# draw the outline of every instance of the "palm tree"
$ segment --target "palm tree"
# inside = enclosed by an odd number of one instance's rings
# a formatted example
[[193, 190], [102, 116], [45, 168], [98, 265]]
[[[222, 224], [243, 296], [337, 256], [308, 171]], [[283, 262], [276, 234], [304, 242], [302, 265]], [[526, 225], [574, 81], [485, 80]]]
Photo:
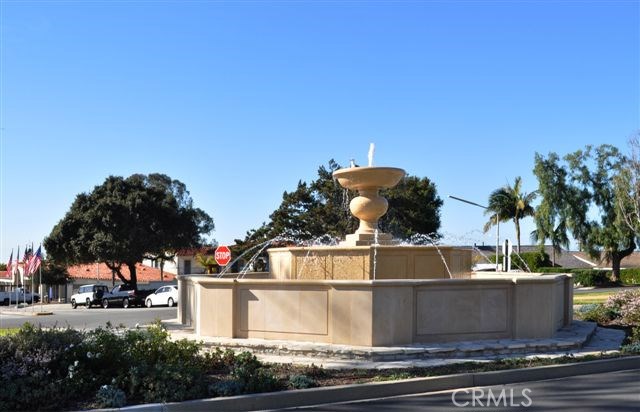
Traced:
[[516, 179], [513, 186], [507, 185], [493, 191], [489, 197], [489, 203], [485, 214], [490, 214], [490, 218], [484, 227], [484, 231], [488, 232], [492, 226], [497, 224], [497, 216], [501, 222], [513, 221], [516, 229], [517, 245], [517, 252], [520, 253], [520, 220], [525, 217], [534, 215], [534, 209], [531, 204], [537, 195], [536, 192], [526, 193], [521, 191], [522, 180], [519, 175]]
[[196, 260], [201, 266], [205, 268], [207, 274], [211, 274], [215, 273], [215, 270], [218, 265], [213, 255], [206, 255], [198, 253], [197, 255], [196, 253]]

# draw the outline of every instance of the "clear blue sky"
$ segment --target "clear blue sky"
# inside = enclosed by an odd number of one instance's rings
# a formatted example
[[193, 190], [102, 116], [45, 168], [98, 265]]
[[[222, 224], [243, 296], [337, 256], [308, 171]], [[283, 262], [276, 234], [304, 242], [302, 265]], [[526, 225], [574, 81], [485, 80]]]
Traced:
[[[538, 188], [532, 171], [534, 152], [564, 154], [590, 144], [611, 143], [625, 150], [628, 137], [640, 128], [640, 10], [638, 1], [513, 1], [388, 1], [264, 1], [1, 1], [1, 231], [0, 260], [6, 263], [11, 249], [32, 241], [37, 244], [64, 215], [77, 193], [90, 190], [108, 175], [161, 172], [185, 182], [195, 202], [216, 220], [215, 239], [226, 244], [261, 224], [280, 203], [282, 191], [294, 189], [298, 179], [312, 180], [318, 167], [332, 158], [345, 165], [352, 156], [364, 165], [370, 141], [376, 144], [375, 165], [404, 167], [410, 174], [432, 178], [443, 201], [441, 231], [478, 242], [495, 243], [495, 235], [478, 233], [486, 219], [482, 210], [446, 198], [449, 193], [485, 204], [490, 192], [521, 175], [527, 192]], [[513, 239], [513, 225], [504, 224], [500, 231]], [[524, 244], [533, 225], [530, 219], [524, 224]]]

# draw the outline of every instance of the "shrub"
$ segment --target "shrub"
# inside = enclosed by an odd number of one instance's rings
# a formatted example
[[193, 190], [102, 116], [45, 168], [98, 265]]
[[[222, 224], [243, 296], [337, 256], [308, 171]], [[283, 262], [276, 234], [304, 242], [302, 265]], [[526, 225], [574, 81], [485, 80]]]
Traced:
[[625, 325], [640, 325], [640, 290], [628, 290], [611, 295], [604, 304], [605, 308], [615, 314], [615, 318], [619, 318], [618, 322]]
[[596, 322], [599, 324], [604, 324], [608, 323], [616, 317], [615, 312], [601, 304], [588, 304], [580, 307], [576, 314], [578, 318], [582, 320]]
[[534, 252], [525, 252], [518, 255], [514, 253], [512, 256], [512, 267], [514, 266], [526, 271], [528, 267], [528, 269], [533, 272], [539, 271], [539, 268], [552, 265], [548, 255], [543, 251], [538, 251]]
[[211, 396], [233, 396], [241, 394], [243, 389], [241, 384], [237, 381], [233, 380], [222, 380], [212, 385], [209, 389]]
[[114, 407], [127, 401], [166, 402], [198, 398], [207, 396], [212, 367], [215, 363], [210, 354], [200, 355], [200, 344], [185, 340], [169, 341], [167, 332], [158, 325], [139, 330], [118, 330], [110, 327], [83, 332], [70, 329], [59, 329], [45, 330], [27, 324], [14, 335], [0, 337], [0, 410], [42, 410], [63, 408], [78, 402], [95, 401], [97, 405]]
[[289, 378], [289, 386], [294, 389], [305, 389], [316, 386], [315, 381], [310, 377], [303, 374], [293, 375]]
[[126, 396], [124, 392], [116, 387], [111, 385], [102, 385], [96, 395], [96, 399], [98, 407], [103, 408], [118, 408], [123, 407], [126, 403]]
[[632, 268], [628, 269], [622, 269], [620, 276], [622, 283], [631, 285], [635, 285], [640, 284], [640, 268]]
[[[26, 323], [16, 334], [0, 337], [0, 410], [6, 411], [21, 410], [52, 410], [69, 405], [77, 393], [68, 389], [69, 377], [68, 379], [69, 368], [73, 367], [78, 346], [82, 343], [83, 333], [72, 329], [54, 330], [43, 330]], [[96, 390], [92, 390], [89, 396], [93, 396]], [[82, 396], [87, 392], [83, 392], [78, 395]]]
[[263, 367], [262, 363], [252, 354], [248, 352], [242, 352], [240, 355], [236, 356], [235, 363], [231, 371], [231, 376], [239, 383], [243, 393], [253, 393], [271, 391], [275, 390], [279, 388], [278, 380], [267, 368]]
[[571, 273], [571, 272], [576, 269], [560, 267], [550, 267], [545, 266], [537, 268], [538, 272], [545, 273]]
[[599, 286], [607, 284], [609, 281], [609, 272], [605, 270], [595, 270], [587, 269], [585, 270], [572, 270], [572, 274], [574, 279], [574, 283], [578, 283], [583, 286], [587, 287], [594, 286]]

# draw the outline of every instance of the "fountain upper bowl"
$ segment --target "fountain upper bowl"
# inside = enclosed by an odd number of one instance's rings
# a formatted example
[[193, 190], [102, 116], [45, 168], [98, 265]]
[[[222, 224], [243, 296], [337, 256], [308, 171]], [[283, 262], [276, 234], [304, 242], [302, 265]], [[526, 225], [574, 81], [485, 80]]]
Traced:
[[341, 186], [348, 189], [357, 190], [368, 188], [391, 188], [397, 185], [405, 175], [405, 171], [403, 169], [391, 167], [353, 167], [336, 170], [333, 174], [333, 177], [336, 178]]

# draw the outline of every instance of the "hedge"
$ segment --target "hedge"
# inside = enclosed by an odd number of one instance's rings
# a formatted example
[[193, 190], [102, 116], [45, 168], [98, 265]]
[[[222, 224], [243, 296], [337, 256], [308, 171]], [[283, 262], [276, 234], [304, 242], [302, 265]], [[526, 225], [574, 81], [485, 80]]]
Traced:
[[622, 268], [620, 277], [621, 281], [625, 284], [630, 284], [639, 285], [640, 283], [640, 268], [630, 268], [628, 269], [623, 269]]

